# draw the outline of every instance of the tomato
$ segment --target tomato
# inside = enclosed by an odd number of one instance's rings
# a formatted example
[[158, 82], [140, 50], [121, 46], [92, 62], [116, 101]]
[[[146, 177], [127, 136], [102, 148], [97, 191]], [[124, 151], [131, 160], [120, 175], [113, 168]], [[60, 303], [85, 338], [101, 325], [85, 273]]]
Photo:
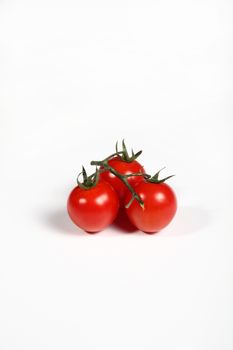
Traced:
[[[114, 157], [108, 161], [109, 166], [110, 166], [122, 175], [129, 175], [133, 173], [145, 173], [143, 166], [137, 161], [135, 160], [129, 162], [122, 160], [120, 157], [116, 156]], [[125, 185], [120, 179], [110, 172], [110, 171], [107, 170], [100, 174], [101, 179], [102, 179], [107, 182], [110, 183], [117, 193], [120, 199], [120, 201], [122, 204], [125, 196], [129, 191]], [[139, 176], [131, 176], [127, 178], [127, 179], [129, 183], [133, 188], [143, 180], [143, 177]]]
[[112, 223], [115, 219], [117, 215], [119, 207], [119, 200], [117, 194], [109, 183], [100, 180], [96, 185], [90, 188], [86, 189], [82, 188], [79, 186], [75, 187], [70, 194], [68, 199], [67, 206], [68, 212], [70, 217], [75, 224], [84, 230], [91, 233], [97, 232], [102, 230]]
[[[135, 187], [135, 190], [140, 197], [144, 203], [144, 209], [135, 199], [129, 207], [125, 209], [130, 220], [138, 229], [147, 233], [153, 233], [159, 231], [168, 225], [174, 216], [176, 212], [177, 208], [177, 202], [175, 194], [171, 187], [164, 183], [154, 183], [148, 182], [144, 180], [144, 181], [139, 184]], [[125, 205], [129, 202], [132, 196], [129, 192], [125, 199]]]

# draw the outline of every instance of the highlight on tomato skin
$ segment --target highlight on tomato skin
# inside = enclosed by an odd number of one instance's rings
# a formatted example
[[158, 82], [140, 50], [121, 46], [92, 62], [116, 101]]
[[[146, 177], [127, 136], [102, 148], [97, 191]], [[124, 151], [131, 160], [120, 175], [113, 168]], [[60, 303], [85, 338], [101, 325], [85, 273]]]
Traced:
[[[135, 190], [143, 201], [144, 203], [143, 209], [135, 199], [129, 207], [125, 209], [128, 216], [130, 220], [138, 229], [147, 233], [154, 233], [158, 232], [166, 227], [171, 221], [174, 217], [176, 213], [177, 209], [177, 201], [176, 196], [174, 192], [170, 186], [165, 183], [152, 183], [145, 181], [143, 181], [135, 187]], [[125, 199], [125, 205], [129, 202], [131, 197], [128, 193]]]
[[[175, 215], [177, 208], [177, 201], [175, 193], [170, 186], [164, 182], [175, 175], [171, 175], [161, 179], [159, 177], [162, 168], [153, 176], [146, 173], [143, 166], [136, 159], [141, 155], [142, 151], [134, 152], [130, 155], [126, 147], [124, 140], [122, 140], [122, 150], [118, 151], [118, 143], [116, 143], [116, 148], [115, 152], [102, 160], [93, 160], [89, 163], [97, 168], [95, 172], [88, 176], [84, 167], [82, 167], [82, 171], [78, 176], [77, 180], [78, 186], [73, 189], [68, 199], [67, 206], [69, 216], [76, 225], [90, 233], [98, 232], [112, 224], [116, 217], [120, 208], [125, 211], [131, 223], [138, 229], [147, 233], [154, 233], [159, 231], [168, 225]], [[78, 181], [81, 174], [83, 178], [83, 182]]]
[[[128, 175], [133, 174], [140, 173], [144, 174], [146, 172], [145, 171], [142, 165], [136, 160], [130, 161], [132, 162], [127, 162], [121, 159], [120, 157], [116, 156], [108, 161], [108, 164], [113, 168], [119, 173], [122, 175], [127, 175], [128, 182], [133, 188], [142, 181], [143, 181], [143, 176], [128, 176]], [[120, 201], [120, 202], [123, 206], [125, 196], [129, 191], [123, 182], [113, 174], [110, 171], [106, 170], [100, 174], [100, 178], [109, 183], [110, 183], [117, 193], [119, 197]]]
[[104, 230], [108, 226], [113, 223], [117, 215], [119, 208], [119, 200], [117, 195], [115, 191], [109, 183], [99, 180], [96, 185], [88, 189], [84, 189], [79, 186], [75, 187], [70, 194], [67, 203], [67, 207], [68, 213], [72, 221], [78, 226], [82, 229], [89, 233], [95, 233]]

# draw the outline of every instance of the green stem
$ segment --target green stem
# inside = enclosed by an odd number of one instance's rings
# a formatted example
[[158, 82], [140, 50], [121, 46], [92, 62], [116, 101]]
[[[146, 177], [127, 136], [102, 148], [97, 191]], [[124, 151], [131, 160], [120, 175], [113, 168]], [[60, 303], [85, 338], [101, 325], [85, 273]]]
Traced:
[[115, 156], [122, 154], [123, 154], [123, 151], [118, 152], [118, 151], [114, 153], [109, 156], [103, 160], [104, 161], [102, 162], [107, 161], [114, 157]]
[[[88, 179], [92, 179], [96, 174], [96, 172], [92, 173], [92, 174], [88, 176]], [[104, 170], [106, 169], [98, 169], [99, 173], [100, 174], [106, 171]]]
[[125, 177], [138, 176], [142, 176], [143, 178], [148, 179], [151, 177], [149, 174], [143, 173], [133, 173], [125, 175], [124, 174]]
[[109, 171], [121, 180], [129, 190], [131, 192], [132, 196], [131, 200], [130, 201], [126, 206], [127, 209], [130, 205], [131, 205], [133, 200], [136, 199], [143, 208], [144, 206], [144, 204], [142, 200], [138, 194], [136, 193], [127, 180], [127, 178], [128, 176], [123, 175], [118, 172], [108, 164], [108, 158], [102, 161], [91, 161], [91, 165], [99, 166], [104, 168], [104, 169]]

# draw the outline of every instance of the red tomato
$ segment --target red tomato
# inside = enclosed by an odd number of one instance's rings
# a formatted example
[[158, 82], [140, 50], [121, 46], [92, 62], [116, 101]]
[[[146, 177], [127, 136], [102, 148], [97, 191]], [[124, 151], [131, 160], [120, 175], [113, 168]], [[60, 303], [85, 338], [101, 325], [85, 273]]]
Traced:
[[119, 200], [117, 194], [109, 183], [103, 181], [99, 181], [95, 186], [88, 189], [83, 189], [78, 186], [74, 188], [70, 195], [68, 199], [67, 207], [68, 211], [70, 217], [74, 223], [85, 231], [94, 233], [102, 230], [112, 223], [115, 219], [117, 215], [119, 207]]
[[[129, 175], [133, 173], [145, 173], [143, 166], [138, 162], [136, 160], [130, 161], [132, 162], [127, 162], [121, 159], [120, 157], [116, 156], [108, 161], [108, 164], [118, 172], [123, 175]], [[106, 172], [101, 173], [100, 177], [105, 181], [109, 183], [110, 183], [117, 193], [122, 203], [125, 196], [129, 191], [123, 182], [113, 174], [108, 171], [104, 171]], [[131, 176], [127, 178], [127, 179], [130, 185], [133, 187], [140, 183], [143, 179], [143, 177], [139, 176]]]
[[[170, 223], [176, 212], [177, 207], [177, 203], [175, 194], [171, 187], [164, 183], [152, 183], [144, 181], [135, 187], [135, 190], [143, 201], [144, 203], [144, 208], [141, 207], [139, 203], [135, 200], [132, 203], [130, 207], [125, 209], [130, 220], [138, 229], [147, 233], [151, 233], [158, 232]], [[125, 205], [129, 202], [132, 194], [127, 194], [125, 201]]]

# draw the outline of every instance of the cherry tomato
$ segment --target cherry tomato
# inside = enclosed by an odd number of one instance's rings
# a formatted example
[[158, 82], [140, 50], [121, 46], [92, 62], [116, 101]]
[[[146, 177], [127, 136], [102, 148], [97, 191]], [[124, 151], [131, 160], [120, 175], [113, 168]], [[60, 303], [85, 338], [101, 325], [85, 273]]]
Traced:
[[[177, 208], [177, 203], [175, 194], [171, 187], [164, 183], [152, 183], [144, 181], [135, 187], [135, 190], [143, 201], [144, 203], [144, 208], [141, 207], [139, 203], [135, 200], [132, 203], [129, 208], [125, 209], [130, 220], [138, 229], [147, 233], [153, 233], [159, 231], [168, 225], [174, 216], [176, 212]], [[125, 201], [125, 205], [129, 202], [132, 194], [127, 194]]]
[[75, 187], [70, 194], [67, 205], [68, 212], [70, 217], [75, 224], [84, 230], [91, 233], [97, 232], [102, 230], [112, 223], [115, 219], [117, 215], [119, 207], [119, 200], [117, 194], [109, 183], [100, 180], [95, 186], [88, 189], [81, 188], [80, 186]]
[[[116, 156], [108, 161], [108, 164], [118, 172], [123, 175], [129, 175], [133, 173], [145, 173], [143, 166], [138, 162], [136, 160], [130, 161], [132, 162], [127, 162], [121, 159], [120, 157]], [[102, 179], [107, 182], [110, 183], [117, 193], [120, 199], [120, 202], [123, 203], [123, 200], [125, 196], [129, 191], [123, 182], [113, 174], [107, 170], [100, 175], [101, 179]], [[131, 176], [127, 178], [127, 179], [129, 183], [133, 188], [143, 180], [143, 177], [139, 176]]]

